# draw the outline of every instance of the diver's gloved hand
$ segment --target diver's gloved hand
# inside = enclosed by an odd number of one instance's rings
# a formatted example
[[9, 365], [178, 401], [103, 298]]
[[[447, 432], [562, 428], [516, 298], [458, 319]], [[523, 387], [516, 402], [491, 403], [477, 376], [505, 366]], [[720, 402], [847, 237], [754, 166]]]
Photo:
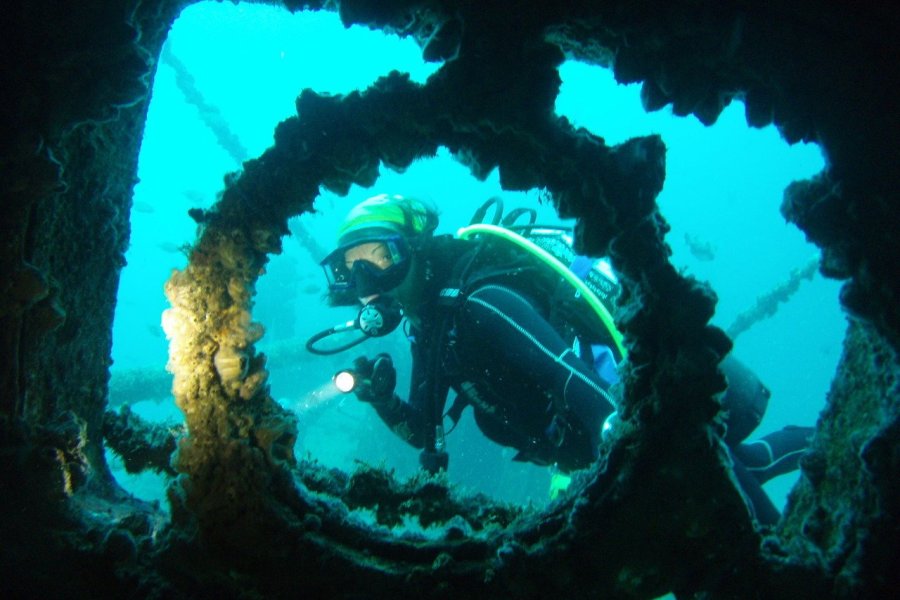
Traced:
[[354, 360], [354, 371], [359, 379], [354, 391], [357, 397], [362, 401], [377, 405], [385, 405], [392, 401], [396, 382], [396, 372], [391, 357], [385, 353], [380, 353], [371, 360], [364, 356], [360, 356]]

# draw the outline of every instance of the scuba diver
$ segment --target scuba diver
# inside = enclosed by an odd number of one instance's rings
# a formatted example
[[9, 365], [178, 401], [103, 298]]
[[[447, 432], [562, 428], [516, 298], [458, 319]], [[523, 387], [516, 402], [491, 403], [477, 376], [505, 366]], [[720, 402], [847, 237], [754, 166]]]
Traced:
[[[338, 387], [370, 405], [397, 436], [421, 451], [422, 468], [434, 473], [449, 466], [444, 441], [444, 416], [456, 424], [465, 408], [471, 406], [477, 426], [492, 441], [519, 451], [513, 459], [554, 467], [564, 473], [588, 467], [598, 456], [604, 428], [612, 426], [617, 409], [611, 387], [618, 382], [616, 367], [626, 353], [610, 316], [618, 286], [609, 264], [575, 256], [570, 244], [559, 244], [561, 229], [536, 226], [534, 210], [529, 225], [515, 227], [515, 220], [530, 209], [513, 210], [498, 228], [503, 205], [495, 197], [479, 209], [472, 225], [456, 235], [434, 235], [439, 215], [431, 205], [413, 198], [381, 194], [361, 202], [350, 211], [339, 228], [337, 248], [323, 260], [332, 305], [362, 305], [357, 319], [314, 335], [306, 345], [310, 351], [324, 355], [343, 351], [366, 339], [391, 333], [405, 318], [405, 332], [411, 346], [412, 370], [408, 400], [395, 394], [397, 374], [390, 355], [358, 356], [351, 368], [334, 376]], [[731, 449], [738, 478], [760, 522], [775, 522], [780, 515], [760, 486], [768, 479], [796, 468], [812, 434], [812, 428], [786, 428], [749, 445], [742, 442], [760, 424], [770, 393], [747, 368], [730, 356], [721, 364], [729, 383], [722, 400], [728, 416], [727, 443]], [[348, 344], [323, 351], [320, 340], [347, 329], [358, 329], [362, 336]], [[479, 225], [491, 204], [495, 204], [494, 225]], [[451, 389], [457, 394], [448, 411], [444, 407]], [[542, 243], [541, 232], [551, 232]]]

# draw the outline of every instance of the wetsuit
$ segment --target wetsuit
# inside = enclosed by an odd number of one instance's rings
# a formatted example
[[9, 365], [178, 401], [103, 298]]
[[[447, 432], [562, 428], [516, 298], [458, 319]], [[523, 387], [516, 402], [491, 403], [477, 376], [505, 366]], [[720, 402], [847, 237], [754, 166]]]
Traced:
[[[533, 271], [508, 265], [493, 272], [482, 264], [473, 243], [436, 237], [426, 257], [426, 304], [407, 333], [412, 347], [413, 365], [409, 398], [405, 403], [395, 395], [392, 401], [375, 406], [379, 416], [402, 438], [419, 449], [426, 444], [429, 398], [437, 396], [440, 414], [449, 388], [455, 391], [458, 397], [450, 411], [457, 419], [462, 408], [471, 405], [477, 425], [489, 439], [519, 451], [514, 459], [543, 464], [556, 464], [565, 471], [588, 467], [597, 456], [603, 420], [616, 409], [608, 391], [612, 377], [601, 378], [570, 339], [566, 341], [550, 323], [552, 293], [536, 289]], [[738, 474], [755, 507], [760, 520], [769, 520], [773, 508], [759, 486], [780, 467], [796, 467], [796, 459], [806, 446], [810, 430], [804, 428], [800, 435], [768, 442], [741, 443], [761, 421], [770, 394], [746, 368], [730, 357], [722, 364], [730, 384], [722, 402], [728, 412], [728, 445], [732, 448]]]
[[[615, 408], [608, 391], [609, 382], [603, 381], [576, 353], [571, 342], [565, 341], [547, 320], [549, 307], [536, 295], [521, 291], [534, 272], [507, 265], [495, 273], [480, 270], [474, 242], [436, 238], [427, 259], [426, 297], [430, 299], [409, 331], [413, 361], [409, 402], [398, 400], [375, 407], [381, 417], [399, 436], [418, 448], [426, 442], [426, 414], [432, 394], [443, 400], [450, 388], [457, 393], [452, 412], [459, 413], [464, 406], [472, 406], [477, 425], [489, 439], [519, 451], [514, 459], [548, 465], [556, 463], [563, 471], [587, 467], [597, 458], [602, 422]], [[469, 262], [469, 268], [462, 274], [460, 265]]]
[[800, 459], [808, 447], [815, 429], [809, 427], [788, 426], [749, 443], [743, 442], [761, 422], [767, 407], [770, 392], [748, 368], [729, 355], [723, 360], [721, 367], [729, 385], [721, 400], [726, 418], [726, 430], [725, 441], [729, 448], [735, 474], [743, 491], [750, 500], [750, 505], [757, 519], [762, 523], [773, 524], [781, 516], [761, 486], [774, 477], [798, 469]]

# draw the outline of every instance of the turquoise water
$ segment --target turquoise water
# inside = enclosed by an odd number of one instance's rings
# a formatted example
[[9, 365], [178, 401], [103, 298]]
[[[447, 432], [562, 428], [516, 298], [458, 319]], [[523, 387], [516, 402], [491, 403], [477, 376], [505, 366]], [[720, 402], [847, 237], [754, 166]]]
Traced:
[[[167, 305], [162, 287], [172, 270], [187, 264], [180, 247], [195, 240], [195, 225], [186, 210], [211, 206], [225, 174], [240, 168], [238, 159], [258, 156], [270, 145], [275, 124], [294, 113], [294, 97], [304, 88], [336, 94], [364, 88], [393, 69], [407, 72], [420, 83], [440, 65], [422, 63], [416, 43], [356, 27], [345, 30], [334, 13], [292, 14], [267, 6], [203, 3], [186, 9], [170, 33], [166, 49], [185, 67], [205, 101], [205, 121], [195, 103], [187, 102], [170, 60], [162, 60], [157, 73], [141, 153], [133, 210], [131, 244], [122, 276], [113, 335], [114, 372], [138, 369], [161, 372], [167, 360], [167, 345], [159, 321]], [[676, 118], [666, 109], [649, 115], [641, 109], [638, 86], [617, 86], [609, 70], [568, 61], [559, 69], [564, 82], [556, 111], [614, 144], [634, 136], [659, 132], [668, 146], [666, 185], [658, 200], [672, 228], [668, 238], [676, 267], [711, 284], [720, 299], [714, 322], [722, 327], [818, 254], [797, 229], [785, 223], [778, 210], [783, 189], [790, 181], [811, 176], [824, 166], [817, 146], [787, 146], [774, 129], [752, 130], [745, 125], [742, 104], [735, 102], [710, 129], [693, 118]], [[816, 275], [772, 318], [759, 323], [738, 338], [734, 352], [756, 371], [773, 393], [767, 417], [756, 433], [763, 434], [789, 424], [813, 424], [821, 408], [840, 350], [845, 321], [836, 301], [839, 284]], [[416, 471], [418, 452], [397, 440], [366, 405], [330, 392], [328, 376], [361, 353], [391, 352], [400, 367], [399, 393], [405, 394], [408, 371], [405, 342], [399, 334], [334, 357], [304, 357], [285, 364], [272, 360], [272, 396], [300, 415], [301, 431], [297, 454], [349, 470], [357, 460], [386, 465], [403, 477]], [[386, 171], [372, 189], [354, 188], [345, 199], [324, 193], [316, 203], [317, 212], [297, 219], [326, 247], [332, 246], [334, 226], [352, 204], [380, 191], [427, 197], [443, 209], [441, 231], [450, 232], [467, 223], [472, 212], [485, 198], [502, 193], [508, 206], [536, 205], [537, 193], [503, 193], [495, 174], [480, 183], [443, 151], [435, 158], [416, 163], [403, 174]], [[260, 280], [254, 316], [268, 328], [259, 348], [274, 357], [282, 348], [300, 346], [310, 334], [349, 318], [350, 312], [323, 306], [324, 277], [307, 250], [291, 237]], [[549, 478], [546, 469], [511, 462], [512, 452], [487, 442], [467, 418], [448, 439], [451, 479], [469, 488], [516, 502], [545, 503]], [[162, 500], [164, 480], [154, 475], [127, 476], [112, 456], [116, 477], [139, 497]], [[178, 421], [182, 418], [170, 397], [142, 401], [133, 408], [147, 419]], [[779, 506], [797, 477], [795, 473], [770, 482], [766, 488]], [[224, 149], [208, 125], [211, 120], [225, 124], [240, 142]], [[555, 218], [551, 209], [541, 205], [542, 221]]]

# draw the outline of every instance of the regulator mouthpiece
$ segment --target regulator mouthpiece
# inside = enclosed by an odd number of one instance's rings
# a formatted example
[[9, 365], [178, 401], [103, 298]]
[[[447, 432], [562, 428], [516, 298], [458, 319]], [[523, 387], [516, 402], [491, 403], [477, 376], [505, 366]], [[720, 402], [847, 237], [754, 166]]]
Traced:
[[[319, 355], [331, 355], [341, 352], [357, 345], [372, 337], [379, 337], [387, 335], [398, 327], [403, 317], [403, 311], [399, 301], [391, 297], [382, 296], [374, 299], [360, 309], [358, 316], [352, 321], [346, 322], [324, 330], [311, 336], [305, 346], [308, 352]], [[323, 340], [337, 334], [341, 334], [357, 330], [361, 334], [357, 338], [341, 344], [329, 347], [319, 343]]]
[[386, 297], [382, 296], [375, 299], [362, 307], [356, 320], [356, 325], [366, 336], [379, 337], [389, 334], [401, 323], [403, 312], [399, 302], [392, 297]]
[[345, 369], [337, 372], [332, 378], [335, 386], [341, 393], [350, 393], [355, 389], [357, 382], [357, 377], [355, 373], [349, 369]]

